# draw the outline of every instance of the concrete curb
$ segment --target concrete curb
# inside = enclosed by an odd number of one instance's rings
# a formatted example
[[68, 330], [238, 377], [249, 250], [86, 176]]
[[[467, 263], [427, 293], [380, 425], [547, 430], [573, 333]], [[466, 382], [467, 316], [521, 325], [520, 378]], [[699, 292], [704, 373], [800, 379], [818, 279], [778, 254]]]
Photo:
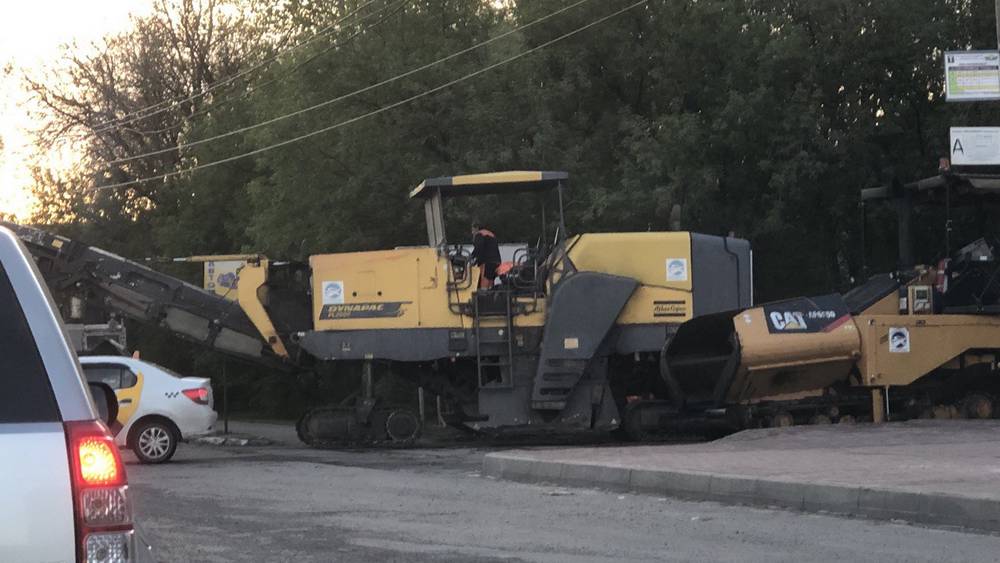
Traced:
[[197, 444], [215, 446], [265, 446], [273, 444], [270, 440], [262, 438], [251, 437], [223, 436], [211, 435], [193, 439], [191, 442]]
[[513, 481], [600, 488], [613, 490], [652, 493], [685, 499], [785, 508], [810, 512], [825, 512], [866, 517], [883, 520], [900, 520], [931, 525], [957, 526], [1000, 533], [1000, 504], [998, 500], [933, 493], [923, 493], [845, 485], [772, 480], [719, 474], [631, 468], [607, 465], [539, 460], [514, 454], [494, 453], [484, 456], [483, 475]]

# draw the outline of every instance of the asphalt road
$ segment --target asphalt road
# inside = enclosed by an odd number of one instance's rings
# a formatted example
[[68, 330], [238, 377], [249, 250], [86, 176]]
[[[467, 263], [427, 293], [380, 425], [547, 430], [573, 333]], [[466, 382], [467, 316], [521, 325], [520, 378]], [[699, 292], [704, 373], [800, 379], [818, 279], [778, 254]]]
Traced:
[[672, 500], [648, 496], [519, 484], [480, 477], [482, 449], [465, 448], [392, 451], [335, 452], [285, 447], [237, 448], [181, 445], [173, 462], [158, 466], [127, 466], [139, 523], [158, 561], [349, 561], [531, 561], [535, 562], [686, 561], [877, 561], [881, 562], [1000, 561], [1000, 537], [966, 532], [781, 511]]

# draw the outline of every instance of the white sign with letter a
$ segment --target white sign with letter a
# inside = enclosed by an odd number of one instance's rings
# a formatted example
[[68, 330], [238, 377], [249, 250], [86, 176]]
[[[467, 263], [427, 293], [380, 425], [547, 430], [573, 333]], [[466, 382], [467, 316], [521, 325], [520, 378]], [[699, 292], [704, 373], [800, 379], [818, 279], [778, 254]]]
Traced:
[[951, 127], [950, 132], [950, 157], [952, 166], [977, 166], [1000, 165], [1000, 127]]

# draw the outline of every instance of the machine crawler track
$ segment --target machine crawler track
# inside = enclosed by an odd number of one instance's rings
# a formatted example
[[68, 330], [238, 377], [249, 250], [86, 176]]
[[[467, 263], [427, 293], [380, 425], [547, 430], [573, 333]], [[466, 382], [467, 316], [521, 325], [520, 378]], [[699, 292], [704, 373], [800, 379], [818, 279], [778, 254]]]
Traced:
[[368, 448], [403, 448], [412, 446], [419, 437], [422, 429], [419, 419], [416, 415], [405, 409], [376, 408], [365, 411], [364, 407], [351, 407], [335, 406], [313, 409], [305, 413], [296, 424], [296, 431], [301, 441], [311, 447], [319, 449]]

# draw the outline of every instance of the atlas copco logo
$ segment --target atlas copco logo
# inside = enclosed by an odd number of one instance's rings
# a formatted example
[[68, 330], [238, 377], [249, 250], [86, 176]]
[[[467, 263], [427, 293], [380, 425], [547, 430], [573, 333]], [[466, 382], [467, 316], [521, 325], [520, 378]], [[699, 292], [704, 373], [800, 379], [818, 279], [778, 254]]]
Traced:
[[775, 329], [781, 331], [808, 330], [808, 326], [805, 319], [805, 315], [801, 312], [797, 311], [772, 311], [769, 316], [770, 322]]

